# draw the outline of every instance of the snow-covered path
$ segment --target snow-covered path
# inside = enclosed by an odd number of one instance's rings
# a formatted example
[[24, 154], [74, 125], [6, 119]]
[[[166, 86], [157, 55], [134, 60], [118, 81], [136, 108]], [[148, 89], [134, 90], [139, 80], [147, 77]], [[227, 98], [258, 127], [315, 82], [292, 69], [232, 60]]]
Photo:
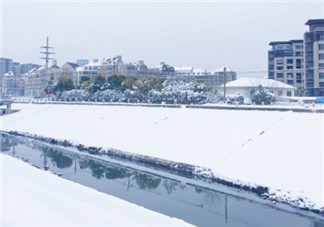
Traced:
[[228, 179], [239, 180], [260, 185], [271, 187], [273, 192], [279, 195], [285, 194], [292, 199], [301, 196], [315, 203], [315, 208], [324, 207], [323, 189], [324, 137], [324, 114], [312, 113], [301, 113], [266, 111], [242, 111], [220, 110], [156, 108], [116, 106], [56, 105], [44, 104], [40, 105], [30, 104], [14, 104], [12, 109], [20, 109], [19, 112], [2, 117], [2, 130], [16, 130], [22, 132], [27, 132], [53, 138], [73, 140], [89, 146], [108, 147], [150, 156], [207, 167], [213, 169], [214, 173]]
[[166, 226], [191, 226], [185, 222], [165, 216], [111, 196], [61, 178], [53, 174], [40, 170], [9, 156], [0, 154], [0, 158], [2, 161], [1, 171], [2, 183], [1, 190], [2, 198], [1, 225], [6, 227], [15, 226], [33, 227], [38, 226], [62, 226], [66, 227], [71, 226]]

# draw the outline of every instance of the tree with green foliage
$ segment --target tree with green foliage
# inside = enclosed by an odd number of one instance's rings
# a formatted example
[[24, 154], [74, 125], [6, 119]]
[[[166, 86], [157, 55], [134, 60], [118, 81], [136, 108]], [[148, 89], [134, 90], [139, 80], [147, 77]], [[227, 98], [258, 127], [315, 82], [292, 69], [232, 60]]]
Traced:
[[211, 88], [204, 79], [199, 79], [195, 81], [194, 82], [194, 92], [206, 92], [211, 90]]
[[54, 92], [55, 88], [55, 87], [53, 83], [53, 81], [49, 81], [47, 86], [45, 87], [43, 91], [47, 94], [52, 94]]
[[160, 79], [156, 77], [152, 76], [146, 76], [148, 77], [141, 78], [139, 81], [138, 86], [138, 90], [144, 94], [148, 94], [149, 91], [153, 89], [159, 91], [161, 91], [162, 87], [162, 83]]
[[123, 90], [130, 89], [128, 90], [132, 90], [132, 91], [137, 89], [138, 87], [138, 79], [134, 77], [129, 77], [131, 78], [126, 78], [122, 83]]
[[64, 76], [62, 77], [60, 77], [57, 84], [56, 85], [54, 89], [55, 91], [59, 91], [60, 92], [72, 90], [74, 88], [72, 79], [68, 78], [70, 77]]
[[89, 84], [90, 80], [90, 77], [88, 76], [81, 76], [80, 80], [80, 84], [81, 86], [83, 82], [88, 82]]
[[274, 102], [274, 95], [262, 87], [262, 85], [260, 85], [256, 88], [252, 88], [250, 92], [252, 104], [253, 103], [257, 105], [269, 105]]
[[93, 93], [99, 91], [101, 91], [107, 89], [105, 85], [106, 81], [105, 77], [100, 74], [98, 74], [95, 78], [93, 82], [89, 87], [89, 91]]
[[117, 74], [111, 74], [113, 75], [109, 75], [107, 79], [108, 85], [108, 86], [110, 89], [119, 90], [123, 90], [126, 88], [122, 85], [123, 81], [127, 78], [126, 77], [125, 75]]

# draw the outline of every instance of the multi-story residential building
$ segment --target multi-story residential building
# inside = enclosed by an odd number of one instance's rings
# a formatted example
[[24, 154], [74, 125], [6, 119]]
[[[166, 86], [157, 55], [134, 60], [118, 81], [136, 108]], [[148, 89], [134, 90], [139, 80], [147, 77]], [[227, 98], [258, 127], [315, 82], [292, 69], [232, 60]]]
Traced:
[[268, 78], [283, 82], [290, 85], [296, 87], [301, 93], [304, 86], [304, 80], [303, 82], [304, 74], [304, 66], [303, 68], [304, 62], [304, 53], [303, 40], [289, 40], [291, 41], [286, 41], [270, 42], [271, 48], [268, 53]]
[[1, 81], [1, 96], [4, 97], [10, 97], [23, 96], [24, 94], [24, 80], [22, 76], [18, 75], [14, 75], [12, 71], [8, 73], [7, 73], [0, 77]]
[[115, 56], [117, 57], [109, 58], [105, 58], [101, 60], [97, 59], [95, 59], [91, 62], [76, 69], [77, 73], [77, 81], [80, 81], [81, 76], [87, 76], [89, 77], [91, 81], [99, 74], [107, 78], [109, 75], [114, 74], [119, 74], [128, 75], [125, 73], [130, 73], [131, 75], [135, 74], [133, 70], [136, 70], [135, 66], [132, 64], [125, 65], [123, 61], [122, 60], [122, 56]]
[[20, 63], [16, 62], [13, 62], [12, 65], [12, 71], [14, 75], [21, 75], [20, 67]]
[[169, 65], [164, 62], [161, 62], [157, 67], [153, 68], [149, 68], [148, 71], [148, 75], [152, 76], [156, 76], [162, 79], [170, 78], [175, 76], [175, 71], [174, 67], [173, 67]]
[[25, 85], [25, 95], [31, 97], [40, 97], [44, 91], [44, 89], [48, 86], [50, 82], [54, 84], [58, 81], [58, 79], [61, 75], [61, 68], [56, 65], [56, 61], [53, 61], [53, 64], [47, 68], [43, 66], [37, 69], [33, 69], [26, 74]]
[[[215, 84], [213, 85], [218, 86], [224, 85], [224, 79], [227, 84], [229, 82], [237, 79], [237, 73], [231, 69], [227, 66], [225, 66], [218, 69], [215, 69], [211, 74], [212, 77], [209, 79], [211, 84]], [[224, 74], [224, 67], [226, 68], [225, 72], [225, 76]], [[225, 77], [225, 80], [224, 78]]]
[[148, 74], [148, 68], [146, 64], [145, 64], [143, 60], [139, 60], [136, 64], [135, 62], [137, 74], [139, 76], [147, 76]]
[[6, 58], [0, 58], [0, 76], [10, 72], [11, 70], [12, 72], [12, 65], [13, 63], [12, 59]]
[[305, 62], [305, 94], [308, 96], [324, 96], [324, 19], [313, 19], [306, 22], [309, 27], [309, 31], [304, 34], [304, 46], [305, 56], [304, 54]]
[[309, 31], [304, 34], [304, 39], [286, 41], [270, 42], [271, 49], [268, 52], [268, 78], [284, 82], [297, 88], [297, 95], [316, 96], [324, 96], [324, 19], [312, 19], [305, 22], [309, 27]]
[[[190, 66], [188, 67], [175, 67], [175, 75], [176, 77], [180, 77], [182, 79], [186, 82], [190, 82], [198, 80], [203, 80], [208, 84], [214, 87], [218, 87], [224, 84], [224, 69], [222, 68], [214, 70], [212, 73], [208, 72], [207, 69], [203, 68], [195, 68]], [[236, 79], [236, 72], [232, 71], [231, 69], [227, 67], [226, 72], [226, 82], [229, 82]]]
[[127, 63], [129, 64], [125, 64], [125, 75], [128, 76], [132, 77], [137, 75], [137, 70], [136, 65], [132, 63]]
[[79, 66], [77, 64], [69, 62], [67, 62], [62, 65], [64, 66], [61, 66], [61, 76], [65, 76], [69, 78], [73, 81], [73, 85], [76, 87], [80, 85], [79, 82], [77, 75], [77, 69]]

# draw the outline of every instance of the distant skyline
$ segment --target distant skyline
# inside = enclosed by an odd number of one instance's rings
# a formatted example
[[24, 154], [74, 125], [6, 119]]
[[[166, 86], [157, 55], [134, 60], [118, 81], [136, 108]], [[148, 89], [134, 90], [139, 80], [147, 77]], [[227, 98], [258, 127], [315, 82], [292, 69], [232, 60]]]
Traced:
[[40, 58], [40, 46], [45, 45], [46, 36], [50, 36], [50, 46], [54, 46], [54, 58], [58, 60], [58, 65], [63, 65], [66, 61], [74, 62], [78, 59], [99, 59], [122, 55], [125, 62], [134, 62], [142, 59], [150, 67], [156, 66], [163, 61], [173, 66], [191, 66], [199, 68], [206, 68], [210, 71], [221, 67], [225, 64], [238, 73], [238, 77], [249, 76], [265, 76], [267, 68], [267, 52], [269, 48], [269, 42], [296, 39], [302, 39], [304, 33], [309, 28], [304, 23], [309, 19], [316, 19], [323, 18], [324, 1], [196, 1], [121, 1], [47, 1], [5, 1], [1, 0], [1, 56], [23, 63], [31, 63], [45, 64]]

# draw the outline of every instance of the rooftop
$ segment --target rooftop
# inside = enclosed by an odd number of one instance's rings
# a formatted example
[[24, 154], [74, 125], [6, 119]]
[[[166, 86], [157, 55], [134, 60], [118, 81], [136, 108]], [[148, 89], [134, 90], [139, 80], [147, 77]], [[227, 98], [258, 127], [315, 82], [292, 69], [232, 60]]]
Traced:
[[229, 82], [226, 85], [226, 87], [257, 87], [260, 85], [265, 88], [276, 88], [293, 89], [295, 90], [296, 88], [292, 86], [279, 81], [271, 80], [273, 79], [259, 78], [239, 78], [239, 79]]
[[301, 39], [297, 40], [293, 40], [285, 41], [273, 41], [269, 43], [269, 45], [274, 46], [274, 45], [287, 44], [299, 43], [303, 43], [303, 40]]
[[324, 26], [324, 19], [312, 19], [308, 20], [305, 24], [306, 25], [310, 25], [319, 24]]

